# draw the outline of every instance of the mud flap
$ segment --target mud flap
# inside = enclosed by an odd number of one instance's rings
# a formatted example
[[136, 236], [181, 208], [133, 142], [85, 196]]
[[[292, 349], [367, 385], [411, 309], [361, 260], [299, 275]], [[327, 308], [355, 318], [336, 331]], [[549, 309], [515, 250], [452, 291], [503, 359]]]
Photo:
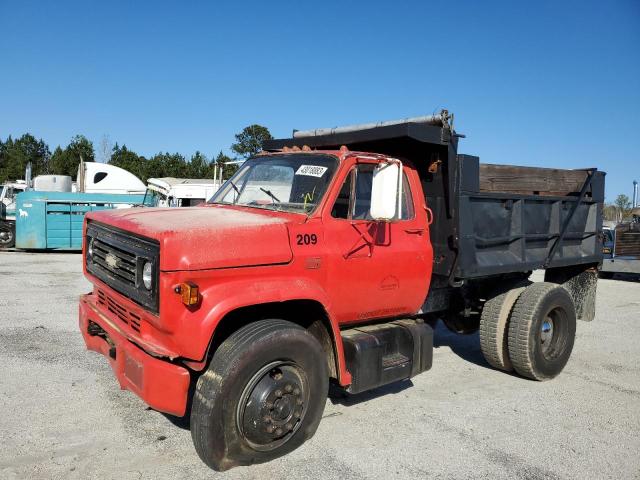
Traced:
[[573, 266], [547, 269], [545, 272], [545, 281], [560, 284], [569, 292], [574, 302], [577, 319], [585, 321], [592, 321], [595, 317], [595, 302], [598, 276], [597, 267], [594, 265], [587, 265], [583, 266]]

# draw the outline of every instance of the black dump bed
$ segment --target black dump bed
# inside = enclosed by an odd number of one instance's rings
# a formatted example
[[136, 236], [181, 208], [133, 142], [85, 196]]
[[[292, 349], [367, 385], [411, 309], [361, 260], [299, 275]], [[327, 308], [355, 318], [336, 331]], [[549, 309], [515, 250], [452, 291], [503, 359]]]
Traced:
[[440, 115], [375, 124], [294, 133], [293, 138], [267, 141], [264, 146], [266, 151], [286, 148], [337, 149], [344, 145], [353, 151], [382, 153], [412, 163], [418, 170], [429, 207], [434, 211], [434, 221], [430, 231], [434, 250], [434, 274], [450, 283], [462, 280], [548, 268], [600, 263], [602, 256], [600, 234], [602, 223], [602, 205], [604, 201], [604, 173], [595, 169], [571, 170], [480, 164], [478, 157], [456, 153], [460, 136], [451, 127], [451, 116], [445, 110]]

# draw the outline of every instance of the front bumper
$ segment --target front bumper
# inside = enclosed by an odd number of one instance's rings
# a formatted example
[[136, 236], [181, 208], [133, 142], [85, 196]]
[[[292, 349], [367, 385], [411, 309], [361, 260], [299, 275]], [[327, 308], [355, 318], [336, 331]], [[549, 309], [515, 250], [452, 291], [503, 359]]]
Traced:
[[[178, 416], [185, 415], [190, 379], [190, 373], [186, 368], [152, 356], [127, 339], [125, 333], [118, 327], [116, 322], [100, 311], [95, 302], [95, 297], [92, 293], [80, 296], [79, 309], [79, 324], [87, 349], [106, 355], [122, 389], [126, 389], [138, 395], [143, 401], [156, 410]], [[97, 325], [90, 329], [90, 322]]]

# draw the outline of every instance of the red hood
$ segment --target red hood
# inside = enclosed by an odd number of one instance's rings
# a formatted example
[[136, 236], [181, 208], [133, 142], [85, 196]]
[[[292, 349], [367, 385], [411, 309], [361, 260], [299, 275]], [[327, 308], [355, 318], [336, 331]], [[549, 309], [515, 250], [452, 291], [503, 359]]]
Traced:
[[290, 220], [284, 216], [268, 211], [255, 211], [217, 206], [209, 207], [177, 208], [140, 208], [102, 211], [88, 214], [86, 218], [146, 237], [158, 240], [160, 244], [160, 270], [192, 270], [262, 265], [285, 263], [291, 261], [292, 257], [287, 224]]

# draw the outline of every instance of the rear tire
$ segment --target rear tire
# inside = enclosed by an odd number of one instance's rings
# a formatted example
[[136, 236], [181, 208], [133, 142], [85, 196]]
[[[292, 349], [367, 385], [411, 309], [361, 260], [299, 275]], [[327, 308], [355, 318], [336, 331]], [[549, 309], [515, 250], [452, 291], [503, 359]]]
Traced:
[[266, 462], [293, 451], [314, 434], [322, 416], [328, 391], [328, 369], [324, 351], [315, 337], [301, 327], [288, 321], [274, 319], [255, 322], [240, 329], [223, 342], [216, 351], [207, 370], [197, 381], [191, 415], [191, 431], [193, 443], [200, 458], [211, 468], [221, 471], [237, 466]]
[[568, 362], [574, 344], [576, 328], [576, 316], [574, 303], [568, 291], [555, 283], [539, 282], [531, 285], [524, 290], [516, 302], [510, 319], [508, 345], [509, 357], [517, 373], [525, 377], [541, 381], [552, 379], [560, 373]]
[[481, 350], [488, 363], [494, 368], [508, 372], [513, 370], [513, 366], [509, 358], [508, 347], [508, 329], [510, 316], [516, 302], [527, 286], [520, 284], [506, 291], [499, 292], [492, 298], [486, 301], [483, 308], [480, 323], [479, 333]]

